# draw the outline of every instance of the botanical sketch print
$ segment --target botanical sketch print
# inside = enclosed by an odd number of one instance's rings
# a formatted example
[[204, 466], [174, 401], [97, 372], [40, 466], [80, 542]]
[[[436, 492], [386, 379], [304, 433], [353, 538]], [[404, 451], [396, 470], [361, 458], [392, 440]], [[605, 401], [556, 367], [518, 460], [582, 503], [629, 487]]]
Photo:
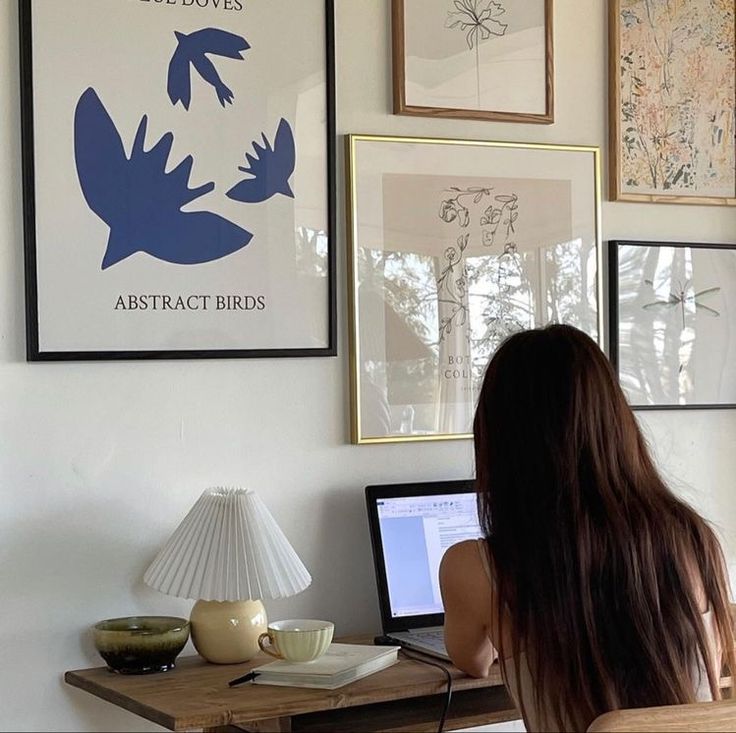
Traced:
[[[473, 410], [487, 362], [508, 334], [551, 321], [568, 322], [594, 334], [596, 325], [595, 289], [595, 246], [573, 238], [572, 192], [570, 181], [392, 173], [382, 175], [383, 249], [358, 249], [361, 356], [361, 388], [372, 406], [378, 402], [374, 395], [383, 393], [380, 416], [361, 414], [363, 428], [367, 434], [466, 434], [470, 429]], [[383, 334], [383, 343], [376, 343], [375, 332]]]
[[734, 2], [728, 0], [620, 0], [620, 100], [619, 121], [620, 175], [622, 193], [660, 194], [691, 196], [733, 197], [735, 186], [734, 105], [736, 98], [734, 47]]
[[547, 111], [546, 65], [547, 59], [545, 0], [403, 0], [404, 20], [403, 46], [406, 105], [435, 109], [468, 110], [476, 113], [489, 112], [528, 115], [544, 115]]
[[724, 248], [653, 246], [623, 244], [618, 248], [619, 371], [622, 384], [633, 405], [678, 405], [736, 403], [736, 322], [732, 315], [736, 300], [736, 255], [736, 250]]
[[[508, 335], [526, 326], [513, 312], [513, 308], [508, 299], [511, 279], [520, 278], [521, 262], [514, 239], [515, 226], [519, 213], [518, 195], [514, 193], [497, 193], [491, 188], [476, 187], [462, 188], [453, 186], [443, 194], [449, 197], [441, 200], [439, 216], [447, 224], [455, 222], [461, 230], [470, 228], [471, 220], [478, 220], [481, 246], [488, 248], [499, 247], [495, 257], [486, 257], [486, 264], [493, 264], [493, 279], [498, 286], [498, 292], [493, 297], [485, 287], [479, 295], [489, 301], [482, 311], [481, 336], [472, 340], [470, 329], [465, 333], [469, 348], [473, 341], [492, 343], [494, 348]], [[469, 305], [468, 292], [491, 274], [486, 267], [478, 267], [476, 262], [472, 263], [469, 271], [465, 253], [470, 236], [467, 232], [458, 236], [456, 244], [445, 249], [443, 267], [437, 280], [438, 301], [445, 313], [439, 320], [439, 342], [443, 341], [453, 331], [453, 327], [464, 327], [468, 322]]]
[[[456, 241], [444, 250], [436, 283], [439, 326], [440, 396], [439, 422], [444, 429], [465, 430], [471, 417], [474, 395], [478, 393], [484, 367], [490, 354], [506, 336], [533, 324], [530, 302], [531, 291], [523, 279], [521, 264], [513, 237], [518, 216], [518, 195], [514, 193], [500, 193], [493, 187], [474, 186], [462, 187], [454, 185], [440, 193], [439, 219], [449, 226], [450, 232], [459, 231]], [[472, 234], [487, 251], [480, 257], [465, 257]], [[512, 300], [508, 281], [513, 277], [524, 290], [520, 303], [515, 306]], [[479, 317], [471, 318], [471, 298], [480, 309]], [[498, 251], [492, 250], [498, 239]]]
[[445, 25], [449, 29], [459, 30], [464, 33], [469, 50], [474, 53], [476, 74], [476, 91], [477, 109], [481, 109], [481, 80], [480, 43], [496, 36], [504, 36], [509, 24], [501, 23], [500, 18], [505, 14], [506, 10], [502, 3], [491, 0], [453, 0], [452, 4], [455, 9], [448, 12], [448, 16]]

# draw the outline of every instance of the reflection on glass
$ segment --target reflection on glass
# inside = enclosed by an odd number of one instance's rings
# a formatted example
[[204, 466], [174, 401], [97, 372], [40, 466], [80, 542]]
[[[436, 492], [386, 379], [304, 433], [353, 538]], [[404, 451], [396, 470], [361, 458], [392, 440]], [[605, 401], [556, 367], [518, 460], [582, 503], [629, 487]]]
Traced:
[[530, 276], [536, 269], [537, 253], [530, 252], [519, 255], [514, 244], [505, 246], [501, 256], [489, 256], [473, 258], [471, 262], [471, 317], [473, 333], [473, 368], [476, 396], [479, 390], [486, 364], [499, 345], [512, 333], [532, 327], [537, 320], [535, 316], [536, 300]]
[[[510, 334], [552, 321], [569, 322], [598, 338], [597, 155], [593, 149], [561, 149], [473, 143], [357, 138], [353, 141], [352, 197], [356, 325], [356, 381], [359, 388], [356, 438], [360, 442], [404, 436], [455, 436], [469, 434], [483, 375], [490, 358]], [[367, 404], [373, 398], [380, 401], [380, 411]]]
[[303, 226], [295, 228], [295, 234], [297, 271], [302, 275], [309, 275], [320, 278], [325, 278], [328, 274], [328, 238], [326, 232]]
[[472, 416], [486, 365], [504, 339], [515, 332], [551, 322], [568, 322], [595, 334], [597, 328], [595, 290], [595, 246], [578, 239], [522, 252], [509, 240], [492, 253], [468, 256], [468, 233], [457, 236], [438, 256], [402, 251], [358, 249], [361, 366], [361, 428], [366, 436], [466, 433], [471, 431]]
[[622, 383], [633, 405], [688, 405], [736, 401], [736, 392], [729, 353], [733, 348], [734, 327], [728, 318], [727, 305], [731, 296], [729, 284], [736, 273], [736, 251], [687, 247], [627, 245], [619, 247], [619, 370]]

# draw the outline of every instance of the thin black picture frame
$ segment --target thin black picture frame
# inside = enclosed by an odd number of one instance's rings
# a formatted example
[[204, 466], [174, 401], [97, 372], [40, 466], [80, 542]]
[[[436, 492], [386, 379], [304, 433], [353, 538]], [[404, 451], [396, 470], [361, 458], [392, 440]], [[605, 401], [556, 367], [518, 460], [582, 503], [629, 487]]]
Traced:
[[336, 233], [337, 209], [336, 176], [335, 50], [335, 13], [334, 0], [324, 0], [326, 41], [325, 49], [327, 146], [326, 151], [328, 246], [327, 258], [328, 276], [327, 290], [328, 346], [318, 348], [139, 350], [101, 351], [39, 351], [39, 338], [35, 178], [33, 76], [32, 0], [19, 0], [20, 73], [24, 255], [26, 309], [26, 361], [93, 361], [246, 358], [336, 357], [338, 353], [337, 338]]
[[[608, 247], [609, 339], [609, 358], [618, 376], [620, 377], [619, 366], [619, 327], [620, 323], [618, 307], [619, 303], [619, 249], [624, 246], [659, 247], [723, 250], [736, 250], [736, 243], [701, 243], [658, 241], [622, 240], [608, 240]], [[657, 404], [653, 405], [632, 404], [631, 408], [635, 411], [736, 409], [736, 403]]]

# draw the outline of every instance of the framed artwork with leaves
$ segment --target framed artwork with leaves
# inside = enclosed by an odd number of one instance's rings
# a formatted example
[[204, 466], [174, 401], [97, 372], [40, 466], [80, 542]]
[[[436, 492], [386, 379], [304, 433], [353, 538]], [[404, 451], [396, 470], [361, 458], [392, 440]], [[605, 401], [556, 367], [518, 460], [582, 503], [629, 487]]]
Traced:
[[736, 408], [736, 244], [628, 241], [610, 241], [609, 245], [610, 355], [618, 370], [620, 380], [632, 406], [637, 409]]
[[393, 74], [394, 110], [397, 114], [551, 124], [554, 119], [553, 0], [392, 0]]
[[736, 139], [734, 135], [736, 100], [736, 14], [733, 0], [688, 0], [684, 2], [666, 2], [662, 0], [609, 0], [609, 61], [610, 199], [637, 202], [714, 205], [736, 205]]
[[28, 360], [329, 356], [336, 354], [334, 222], [334, 77], [333, 0], [276, 0], [265, 4], [243, 0], [19, 0], [20, 21]]
[[472, 418], [485, 367], [501, 342], [514, 332], [554, 322], [567, 323], [581, 329], [603, 344], [601, 281], [599, 150], [593, 147], [357, 135], [347, 137], [349, 215], [352, 394], [352, 439], [356, 444], [470, 438]]

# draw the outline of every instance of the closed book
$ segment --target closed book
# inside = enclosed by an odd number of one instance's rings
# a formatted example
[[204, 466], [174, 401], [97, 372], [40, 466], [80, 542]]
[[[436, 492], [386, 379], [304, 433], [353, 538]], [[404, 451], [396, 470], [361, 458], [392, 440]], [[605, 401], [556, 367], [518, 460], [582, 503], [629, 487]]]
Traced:
[[333, 643], [322, 657], [314, 661], [298, 663], [281, 660], [258, 667], [252, 670], [258, 674], [253, 683], [270, 685], [303, 687], [323, 689], [335, 689], [382, 670], [396, 663], [400, 647], [394, 647]]

